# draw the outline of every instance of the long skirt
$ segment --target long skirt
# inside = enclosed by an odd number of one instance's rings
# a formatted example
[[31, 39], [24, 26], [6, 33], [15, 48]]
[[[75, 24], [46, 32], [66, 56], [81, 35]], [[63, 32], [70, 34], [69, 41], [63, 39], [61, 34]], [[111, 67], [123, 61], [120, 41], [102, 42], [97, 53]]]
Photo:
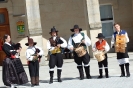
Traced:
[[20, 84], [18, 85], [24, 84], [28, 82], [28, 79], [22, 64], [20, 58], [10, 59], [11, 58], [6, 58], [5, 60], [4, 58], [3, 65], [3, 75], [2, 73], [3, 81], [4, 85], [9, 86], [11, 86], [11, 84]]

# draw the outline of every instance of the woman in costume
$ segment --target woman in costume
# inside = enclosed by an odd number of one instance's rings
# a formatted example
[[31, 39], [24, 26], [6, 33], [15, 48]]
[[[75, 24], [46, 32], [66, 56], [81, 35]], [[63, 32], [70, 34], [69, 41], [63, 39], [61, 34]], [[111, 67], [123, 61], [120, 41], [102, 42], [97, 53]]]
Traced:
[[[17, 47], [18, 46], [12, 43], [11, 44], [11, 39], [9, 35], [5, 34], [7, 35], [4, 35], [3, 39], [4, 41], [3, 48], [2, 46], [4, 53], [5, 51], [6, 57], [3, 62], [3, 75], [2, 73], [3, 77], [3, 82], [6, 86], [10, 86], [12, 88], [18, 88], [14, 86], [17, 84], [20, 85], [24, 84], [28, 82], [28, 79], [22, 64], [20, 58], [19, 59], [19, 54], [21, 50], [21, 46]], [[15, 45], [16, 47], [14, 47]]]

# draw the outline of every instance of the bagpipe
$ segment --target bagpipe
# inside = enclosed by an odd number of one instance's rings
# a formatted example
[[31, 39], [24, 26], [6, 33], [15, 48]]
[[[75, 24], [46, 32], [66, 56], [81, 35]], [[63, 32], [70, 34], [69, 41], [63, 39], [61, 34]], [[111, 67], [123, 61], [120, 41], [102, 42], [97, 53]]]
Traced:
[[[16, 43], [10, 42], [10, 43], [12, 46], [15, 52], [15, 50], [18, 50], [22, 48], [22, 47], [20, 43]], [[17, 56], [20, 56], [20, 53], [17, 53], [16, 52], [15, 56], [12, 52], [14, 51], [11, 52], [11, 57], [12, 59], [16, 58], [16, 55], [17, 54]]]
[[39, 49], [35, 47], [34, 46], [35, 49], [35, 53], [31, 56], [36, 56], [36, 59], [32, 60], [34, 61], [39, 60], [40, 63], [40, 59], [42, 58], [42, 55], [38, 55], [37, 57], [37, 55], [40, 51], [40, 49]]
[[11, 43], [11, 44], [15, 50], [19, 50], [21, 47], [22, 49], [22, 47], [20, 43], [16, 43], [15, 45], [15, 43]]
[[[62, 51], [61, 47], [56, 46], [59, 44], [65, 43], [58, 37], [57, 36], [56, 42], [52, 44], [55, 48], [55, 49], [50, 52], [51, 54], [62, 53]], [[51, 42], [51, 41], [50, 40], [50, 42]]]

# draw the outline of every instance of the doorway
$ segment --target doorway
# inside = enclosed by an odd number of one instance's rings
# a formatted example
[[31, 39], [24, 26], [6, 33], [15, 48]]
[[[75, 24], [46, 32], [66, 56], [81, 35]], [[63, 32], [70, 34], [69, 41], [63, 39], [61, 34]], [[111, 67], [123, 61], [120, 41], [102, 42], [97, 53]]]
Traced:
[[[6, 8], [0, 8], [0, 47], [2, 46], [4, 42], [3, 41], [3, 37], [5, 34], [9, 34], [10, 36], [10, 30], [9, 23], [9, 19], [8, 12]], [[2, 64], [3, 60], [5, 57], [5, 53], [0, 49], [0, 67]]]

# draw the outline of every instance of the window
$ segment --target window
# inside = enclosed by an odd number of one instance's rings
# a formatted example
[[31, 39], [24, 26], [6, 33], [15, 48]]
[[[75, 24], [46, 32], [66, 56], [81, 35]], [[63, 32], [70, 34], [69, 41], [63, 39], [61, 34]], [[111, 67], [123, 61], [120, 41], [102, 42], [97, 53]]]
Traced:
[[0, 24], [3, 24], [5, 22], [5, 18], [4, 14], [0, 13]]
[[102, 25], [102, 32], [103, 34], [106, 38], [111, 37], [111, 36], [114, 31], [112, 30], [114, 30], [113, 25], [114, 22], [112, 9], [112, 5], [100, 5], [100, 14]]

